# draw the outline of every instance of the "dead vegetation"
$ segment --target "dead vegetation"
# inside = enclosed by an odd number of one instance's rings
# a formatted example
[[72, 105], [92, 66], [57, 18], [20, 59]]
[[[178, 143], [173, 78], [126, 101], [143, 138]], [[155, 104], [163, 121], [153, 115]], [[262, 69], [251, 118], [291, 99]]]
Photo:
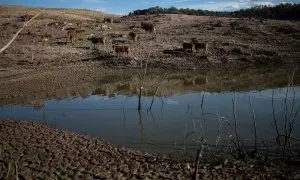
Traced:
[[[45, 33], [41, 35], [41, 40], [45, 42], [46, 42], [52, 37], [51, 34]], [[28, 32], [29, 34], [27, 35], [31, 35], [30, 32]]]

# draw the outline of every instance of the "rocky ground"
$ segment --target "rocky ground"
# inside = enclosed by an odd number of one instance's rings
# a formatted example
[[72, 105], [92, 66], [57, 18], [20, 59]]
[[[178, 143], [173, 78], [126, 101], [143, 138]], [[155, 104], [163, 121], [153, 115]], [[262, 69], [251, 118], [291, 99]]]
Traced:
[[[197, 16], [173, 14], [167, 15], [158, 15], [114, 17], [115, 23], [107, 25], [112, 29], [101, 30], [103, 17], [109, 16], [100, 12], [79, 10], [55, 9], [46, 9], [31, 25], [25, 28], [9, 48], [0, 55], [0, 67], [43, 68], [49, 68], [67, 64], [95, 61], [103, 66], [118, 67], [139, 67], [140, 60], [145, 60], [149, 58], [148, 67], [155, 67], [173, 69], [186, 69], [216, 67], [225, 67], [244, 64], [248, 65], [263, 64], [300, 63], [300, 26], [299, 22], [272, 20], [244, 19], [221, 17]], [[19, 17], [27, 13], [33, 15], [41, 10], [21, 7], [1, 6], [0, 21], [1, 32], [0, 37], [0, 47], [4, 46], [24, 23]], [[202, 42], [208, 42], [208, 54], [203, 51], [190, 53], [182, 50], [182, 42], [190, 42], [193, 37]], [[111, 47], [113, 41], [119, 41], [130, 46], [132, 51], [129, 57], [124, 56], [118, 57]], [[73, 26], [80, 25], [79, 29], [85, 31], [79, 34], [75, 43], [66, 42], [67, 31], [61, 30], [69, 23]], [[92, 44], [87, 38], [90, 34], [107, 37], [106, 47], [99, 46], [96, 50], [92, 48]], [[156, 33], [151, 34], [143, 31], [140, 27], [140, 22], [153, 22], [156, 26]], [[128, 33], [133, 31], [139, 35], [137, 43], [128, 39]], [[48, 37], [46, 42], [42, 37]]]
[[[0, 120], [0, 179], [14, 179], [17, 177], [20, 179], [189, 179], [194, 171], [194, 162], [180, 162], [142, 152], [137, 151], [116, 146], [106, 142], [86, 136], [58, 130], [45, 125], [26, 121], [6, 120]], [[201, 179], [298, 179], [296, 168], [281, 161], [250, 161], [246, 162], [225, 160], [217, 163], [209, 163], [200, 162], [197, 177]]]

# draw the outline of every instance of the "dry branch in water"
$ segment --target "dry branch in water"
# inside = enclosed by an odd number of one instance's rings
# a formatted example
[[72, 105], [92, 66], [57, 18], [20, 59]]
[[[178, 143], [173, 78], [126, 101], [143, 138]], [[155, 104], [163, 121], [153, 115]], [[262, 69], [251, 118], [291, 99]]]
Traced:
[[0, 53], [1, 54], [4, 50], [8, 48], [12, 42], [16, 39], [19, 34], [25, 27], [29, 25], [32, 20], [39, 16], [42, 12], [42, 11], [38, 13], [35, 15], [35, 16], [25, 23], [13, 37], [5, 46], [1, 48]]

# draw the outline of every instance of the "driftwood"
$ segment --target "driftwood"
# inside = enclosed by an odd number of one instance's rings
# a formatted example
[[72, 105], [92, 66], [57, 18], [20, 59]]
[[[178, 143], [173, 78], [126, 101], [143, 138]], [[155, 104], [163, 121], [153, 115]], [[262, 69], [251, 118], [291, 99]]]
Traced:
[[25, 27], [29, 25], [32, 20], [39, 16], [42, 12], [37, 13], [33, 18], [32, 18], [24, 24], [12, 38], [5, 46], [1, 48], [0, 53], [1, 54], [4, 50], [8, 48], [12, 42], [16, 39], [19, 34]]

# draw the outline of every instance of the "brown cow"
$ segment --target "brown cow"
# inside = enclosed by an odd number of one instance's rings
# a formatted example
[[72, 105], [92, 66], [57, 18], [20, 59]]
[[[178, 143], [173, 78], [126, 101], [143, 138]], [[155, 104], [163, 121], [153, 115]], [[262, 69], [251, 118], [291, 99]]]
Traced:
[[183, 50], [191, 50], [189, 51], [193, 52], [194, 46], [194, 44], [192, 43], [183, 43]]
[[104, 18], [103, 23], [109, 22], [107, 23], [113, 23], [113, 19], [111, 18]]
[[134, 40], [132, 41], [137, 41], [137, 34], [133, 32], [130, 32], [129, 35], [130, 39]]
[[149, 31], [150, 33], [155, 32], [155, 28], [154, 24], [145, 22], [141, 22], [141, 28], [145, 30], [145, 31]]
[[127, 45], [112, 45], [112, 47], [114, 50], [118, 55], [119, 57], [119, 53], [126, 53], [127, 55], [127, 57], [130, 52], [130, 47]]
[[68, 36], [66, 40], [67, 43], [68, 39], [70, 39], [70, 40], [73, 45], [76, 39], [77, 34], [76, 29], [69, 29], [67, 32], [67, 36]]
[[94, 46], [94, 48], [95, 48], [97, 44], [102, 44], [104, 48], [105, 46], [106, 37], [105, 36], [101, 37], [97, 37], [91, 36], [93, 37], [89, 37], [88, 40], [92, 42]]
[[201, 49], [205, 50], [206, 53], [208, 50], [208, 43], [204, 42], [204, 43], [197, 42], [199, 43], [194, 43], [195, 49], [197, 52], [200, 48]]

